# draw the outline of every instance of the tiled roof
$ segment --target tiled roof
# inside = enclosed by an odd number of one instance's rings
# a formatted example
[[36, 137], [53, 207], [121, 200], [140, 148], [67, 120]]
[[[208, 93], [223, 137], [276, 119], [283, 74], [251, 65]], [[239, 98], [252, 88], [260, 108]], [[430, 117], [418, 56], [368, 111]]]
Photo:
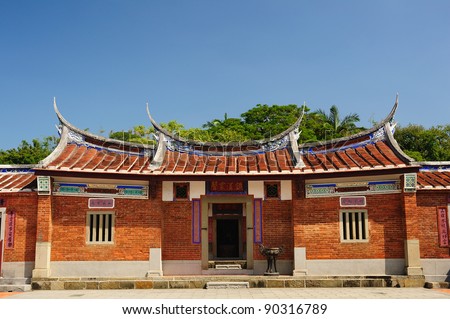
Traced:
[[238, 143], [207, 143], [182, 139], [166, 131], [155, 122], [149, 112], [149, 117], [158, 134], [157, 146], [129, 143], [100, 137], [76, 128], [64, 119], [55, 105], [55, 110], [61, 124], [61, 139], [59, 145], [51, 155], [41, 163], [39, 170], [58, 172], [104, 173], [150, 175], [247, 175], [328, 173], [354, 171], [381, 170], [411, 166], [412, 159], [405, 155], [398, 146], [392, 133], [394, 127], [393, 118], [397, 105], [397, 100], [393, 109], [386, 119], [372, 129], [347, 137], [319, 143], [297, 144], [301, 117], [290, 128], [271, 139]]
[[79, 171], [102, 172], [135, 173], [140, 173], [149, 172], [149, 164], [151, 160], [151, 155], [144, 152], [138, 149], [122, 148], [123, 149], [102, 146], [89, 143], [78, 143], [70, 139], [57, 155], [50, 159], [45, 166], [46, 169], [65, 171]]
[[393, 143], [393, 137], [388, 126], [382, 133], [388, 136], [373, 137], [369, 134], [362, 139], [348, 139], [347, 141], [334, 144], [330, 143], [322, 146], [317, 145], [315, 146], [304, 147], [301, 149], [302, 159], [305, 165], [302, 169], [303, 172], [343, 171], [348, 170], [364, 170], [379, 169], [398, 168], [408, 166], [411, 160], [399, 150]]
[[160, 167], [155, 170], [155, 173], [178, 174], [250, 174], [267, 173], [265, 174], [288, 173], [292, 172], [296, 169], [289, 152], [286, 148], [280, 150], [270, 151], [262, 153], [257, 153], [230, 155], [201, 155], [194, 153], [184, 153], [177, 151], [167, 150], [163, 161]]
[[28, 169], [20, 169], [15, 167], [5, 166], [0, 167], [0, 193], [12, 192], [16, 192], [20, 191], [34, 181], [36, 177], [33, 172]]
[[418, 188], [423, 190], [432, 189], [436, 190], [439, 189], [450, 189], [450, 162], [428, 162], [424, 163], [420, 163], [422, 166], [417, 176], [417, 182]]

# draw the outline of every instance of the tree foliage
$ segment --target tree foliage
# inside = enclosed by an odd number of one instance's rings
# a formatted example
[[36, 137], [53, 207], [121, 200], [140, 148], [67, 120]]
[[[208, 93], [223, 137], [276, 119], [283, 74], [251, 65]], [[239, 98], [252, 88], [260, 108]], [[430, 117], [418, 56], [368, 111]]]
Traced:
[[30, 143], [23, 140], [17, 148], [13, 148], [8, 150], [0, 150], [0, 164], [35, 164], [42, 160], [50, 154], [56, 146], [58, 140], [55, 136], [50, 136], [43, 139], [33, 139]]
[[271, 106], [258, 104], [257, 106], [240, 115], [244, 124], [243, 125], [248, 133], [247, 136], [251, 139], [258, 140], [272, 137], [282, 132], [294, 124], [301, 114], [301, 109], [296, 105], [291, 104], [282, 106], [276, 105]]
[[354, 124], [360, 121], [359, 117], [356, 113], [352, 113], [342, 118], [339, 111], [338, 107], [336, 105], [332, 105], [328, 114], [324, 110], [320, 109], [316, 112], [317, 119], [321, 124], [321, 129], [329, 134], [329, 138], [334, 138], [341, 137], [352, 134], [356, 133], [362, 130], [364, 128], [358, 127]]
[[434, 126], [428, 129], [427, 129], [420, 125], [410, 124], [405, 127], [397, 127], [394, 135], [399, 145], [404, 151], [408, 155], [418, 161], [450, 161], [450, 124], [444, 125]]

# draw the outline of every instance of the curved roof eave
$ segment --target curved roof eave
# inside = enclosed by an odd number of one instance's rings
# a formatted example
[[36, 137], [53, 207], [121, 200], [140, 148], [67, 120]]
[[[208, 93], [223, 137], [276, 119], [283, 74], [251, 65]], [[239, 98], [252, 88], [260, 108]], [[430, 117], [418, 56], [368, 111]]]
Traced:
[[403, 152], [403, 151], [398, 144], [398, 143], [395, 139], [393, 133], [388, 126], [390, 124], [387, 122], [385, 122], [385, 132], [387, 137], [387, 141], [396, 155], [405, 162], [413, 166], [420, 166], [416, 164], [415, 165], [415, 160], [407, 155], [407, 154]]
[[76, 127], [69, 122], [63, 117], [58, 108], [56, 103], [56, 99], [54, 99], [54, 110], [61, 124], [69, 129], [74, 132], [88, 138], [104, 143], [108, 143], [115, 144], [121, 146], [126, 146], [135, 148], [154, 149], [154, 145], [148, 145], [137, 143], [128, 142], [115, 139], [106, 138], [102, 136], [91, 133], [80, 129]]
[[398, 107], [398, 93], [393, 107], [390, 112], [386, 117], [386, 118], [371, 128], [355, 134], [348, 136], [325, 141], [307, 143], [299, 145], [300, 148], [322, 147], [331, 144], [336, 144], [367, 136], [385, 127], [385, 124], [390, 123], [393, 119], [396, 111]]
[[273, 137], [261, 140], [253, 140], [241, 142], [230, 142], [226, 143], [216, 142], [204, 142], [196, 140], [185, 139], [172, 133], [171, 133], [159, 125], [153, 118], [150, 113], [148, 103], [147, 103], [146, 107], [148, 116], [151, 122], [155, 129], [171, 139], [179, 142], [195, 146], [216, 146], [214, 147], [221, 146], [253, 146], [253, 145], [257, 146], [273, 142], [281, 139], [286, 136], [290, 133], [299, 128], [301, 122], [304, 115], [304, 107], [302, 107], [302, 112], [296, 122], [283, 132]]

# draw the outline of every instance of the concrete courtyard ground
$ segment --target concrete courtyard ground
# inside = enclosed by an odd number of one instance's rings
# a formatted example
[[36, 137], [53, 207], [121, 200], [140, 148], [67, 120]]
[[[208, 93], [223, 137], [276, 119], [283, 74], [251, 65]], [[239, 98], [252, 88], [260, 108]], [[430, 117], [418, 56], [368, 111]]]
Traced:
[[82, 290], [34, 291], [18, 293], [0, 293], [0, 298], [17, 299], [450, 299], [450, 289], [401, 288], [253, 288], [249, 289], [242, 288], [238, 289], [144, 289], [122, 290]]

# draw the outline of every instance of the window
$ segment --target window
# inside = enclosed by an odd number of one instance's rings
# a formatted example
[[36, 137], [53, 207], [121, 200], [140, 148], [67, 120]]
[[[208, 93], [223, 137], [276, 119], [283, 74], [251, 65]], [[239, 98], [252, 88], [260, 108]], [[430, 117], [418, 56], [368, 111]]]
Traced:
[[340, 218], [341, 240], [343, 242], [368, 242], [368, 224], [367, 211], [363, 210], [347, 210], [340, 212]]
[[174, 183], [174, 200], [189, 200], [189, 183]]
[[87, 219], [87, 242], [92, 243], [113, 243], [114, 219], [114, 214], [110, 212], [88, 212]]
[[266, 182], [264, 183], [265, 191], [265, 198], [268, 199], [280, 199], [280, 182]]

